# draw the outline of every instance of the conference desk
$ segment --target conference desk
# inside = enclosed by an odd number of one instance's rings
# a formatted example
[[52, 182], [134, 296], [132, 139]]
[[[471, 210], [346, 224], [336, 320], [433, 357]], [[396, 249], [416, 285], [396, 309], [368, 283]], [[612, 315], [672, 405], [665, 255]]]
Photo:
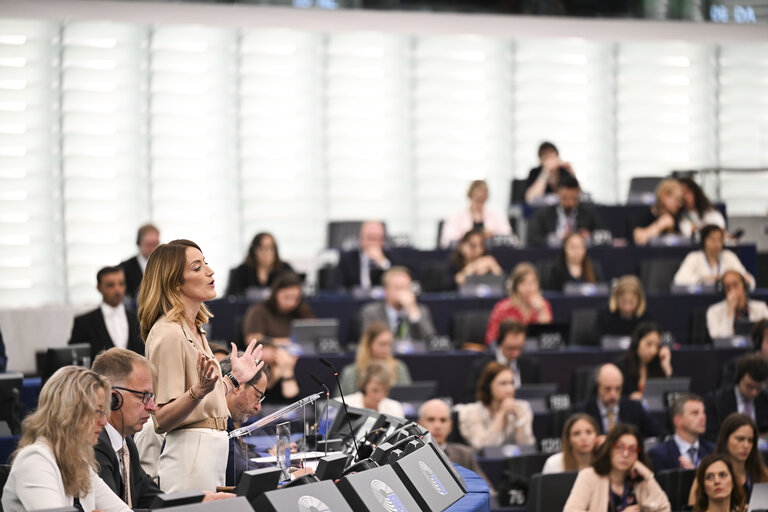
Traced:
[[[650, 314], [663, 330], [671, 332], [679, 343], [688, 343], [691, 313], [704, 311], [712, 304], [723, 299], [715, 293], [683, 295], [649, 293], [647, 297], [647, 308]], [[317, 318], [337, 318], [339, 322], [339, 338], [342, 343], [356, 343], [359, 335], [358, 311], [369, 299], [354, 298], [345, 294], [319, 294], [306, 299]], [[418, 301], [429, 308], [438, 334], [451, 337], [451, 319], [454, 314], [463, 311], [483, 310], [489, 312], [501, 297], [460, 297], [451, 293], [426, 293], [419, 296]], [[241, 320], [251, 302], [244, 299], [218, 299], [206, 303], [214, 315], [207, 329], [209, 340], [226, 341], [240, 341]], [[555, 323], [568, 323], [574, 309], [593, 308], [599, 309], [607, 307], [608, 300], [607, 296], [566, 296], [561, 293], [545, 292], [544, 296], [550, 301]], [[768, 290], [757, 290], [751, 294], [752, 298], [765, 301], [768, 297]]]

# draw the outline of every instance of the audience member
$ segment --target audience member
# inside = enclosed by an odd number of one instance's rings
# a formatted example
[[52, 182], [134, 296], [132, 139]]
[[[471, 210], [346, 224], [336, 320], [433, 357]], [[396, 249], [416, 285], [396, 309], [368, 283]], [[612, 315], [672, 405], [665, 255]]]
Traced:
[[140, 354], [144, 354], [144, 345], [141, 340], [139, 333], [138, 317], [134, 310], [124, 305], [123, 301], [126, 290], [124, 271], [119, 267], [104, 267], [97, 272], [97, 289], [102, 297], [102, 304], [97, 308], [84, 314], [75, 317], [69, 344], [88, 343], [91, 348], [91, 355], [92, 361], [99, 352], [115, 346], [132, 350]]
[[284, 404], [292, 402], [299, 395], [300, 391], [295, 375], [295, 367], [299, 357], [291, 351], [291, 345], [285, 340], [280, 341], [264, 338], [260, 343], [263, 349], [261, 358], [269, 367], [267, 391], [267, 402], [271, 404]]
[[364, 408], [400, 418], [405, 418], [405, 413], [402, 404], [394, 399], [387, 398], [393, 383], [393, 379], [390, 370], [383, 361], [374, 360], [363, 370], [360, 380], [360, 390], [346, 396], [346, 401], [350, 407]]
[[547, 324], [552, 322], [552, 311], [549, 302], [542, 297], [537, 273], [535, 267], [530, 263], [524, 262], [518, 264], [514, 269], [508, 281], [508, 289], [509, 297], [501, 300], [495, 304], [489, 318], [485, 339], [486, 345], [497, 339], [500, 322], [508, 319], [515, 320], [525, 325], [532, 324]]
[[598, 313], [597, 330], [600, 337], [607, 336], [631, 336], [640, 323], [652, 320], [646, 309], [646, 299], [642, 284], [636, 276], [626, 275], [618, 279], [613, 285], [607, 309], [603, 309]]
[[271, 233], [261, 232], [254, 236], [249, 247], [248, 252], [243, 263], [230, 271], [226, 294], [228, 296], [244, 296], [249, 288], [263, 288], [270, 287], [278, 276], [285, 272], [293, 272], [293, 268], [287, 263], [280, 259], [278, 248], [276, 241]]
[[130, 508], [108, 487], [95, 471], [97, 467], [93, 446], [97, 443], [102, 429], [106, 425], [110, 402], [110, 385], [106, 379], [82, 367], [67, 366], [58, 370], [42, 387], [36, 411], [24, 419], [18, 448], [12, 457], [12, 466], [2, 493], [2, 507], [5, 512], [23, 512], [33, 510], [74, 507], [85, 512], [97, 510], [108, 512], [130, 512]]
[[557, 473], [569, 471], [579, 471], [589, 466], [592, 458], [598, 446], [598, 427], [595, 421], [590, 415], [583, 413], [577, 413], [570, 416], [566, 421], [562, 432], [561, 451], [547, 458], [542, 470], [542, 474]]
[[621, 357], [617, 363], [623, 374], [623, 394], [627, 395], [636, 400], [642, 400], [646, 382], [650, 378], [668, 378], [672, 376], [673, 370], [671, 363], [671, 349], [667, 346], [661, 346], [661, 337], [658, 325], [653, 322], [644, 322], [639, 324], [632, 336], [632, 341], [626, 353]]
[[647, 414], [641, 402], [622, 396], [623, 377], [621, 371], [614, 364], [608, 363], [601, 366], [596, 375], [596, 382], [597, 392], [596, 396], [574, 406], [574, 412], [585, 412], [595, 419], [599, 427], [600, 434], [607, 434], [617, 423], [626, 423], [636, 426], [646, 438], [661, 435], [661, 430], [651, 416]]
[[[768, 361], [768, 319], [762, 319], [754, 324], [751, 334], [752, 346], [753, 352], [761, 355]], [[740, 354], [727, 361], [721, 368], [720, 386], [727, 386], [735, 381], [736, 370], [739, 359], [745, 354]]]
[[[248, 419], [257, 415], [261, 409], [261, 405], [266, 396], [269, 368], [266, 364], [254, 376], [250, 381], [242, 384], [228, 394], [226, 398], [229, 414], [227, 430], [231, 431], [244, 425]], [[252, 468], [251, 458], [255, 456], [241, 438], [230, 438], [226, 474], [226, 486], [232, 486], [237, 485], [243, 472]], [[229, 355], [220, 362], [221, 371], [225, 374], [232, 371]]]
[[681, 286], [706, 285], [714, 285], [728, 270], [733, 270], [746, 277], [750, 289], [754, 289], [755, 285], [754, 277], [748, 273], [736, 254], [728, 249], [724, 249], [724, 243], [725, 231], [720, 227], [713, 225], [708, 225], [701, 228], [700, 233], [701, 250], [688, 253], [674, 277], [673, 284]]
[[490, 362], [481, 373], [476, 390], [476, 401], [468, 404], [459, 404], [455, 407], [458, 413], [459, 431], [475, 450], [508, 444], [527, 445], [535, 444], [536, 440], [533, 434], [533, 413], [529, 403], [515, 398], [514, 376], [509, 367], [496, 362]]
[[550, 142], [544, 142], [539, 146], [538, 153], [540, 164], [538, 167], [531, 169], [527, 178], [525, 186], [525, 202], [530, 204], [534, 202], [538, 199], [555, 192], [560, 181], [566, 176], [574, 176], [574, 172], [570, 163], [562, 161], [559, 156], [559, 152], [555, 145]]
[[695, 475], [695, 486], [697, 490], [694, 499], [693, 512], [743, 512], [745, 508], [745, 498], [743, 490], [740, 486], [736, 485], [737, 477], [729, 457], [722, 454], [711, 454], [703, 459]]
[[273, 282], [270, 295], [266, 301], [249, 307], [243, 319], [243, 336], [247, 343], [254, 339], [260, 340], [265, 337], [269, 337], [279, 341], [290, 342], [292, 321], [299, 319], [314, 318], [314, 314], [303, 298], [301, 277], [293, 273], [283, 273]]
[[467, 400], [471, 401], [475, 398], [478, 380], [487, 364], [494, 361], [506, 366], [513, 372], [515, 388], [519, 388], [522, 384], [539, 384], [541, 379], [539, 362], [535, 358], [522, 355], [525, 346], [526, 332], [525, 326], [515, 320], [505, 320], [500, 324], [493, 354], [483, 355], [474, 361], [470, 369], [467, 390]]
[[449, 406], [441, 399], [431, 399], [421, 405], [418, 411], [418, 424], [428, 430], [434, 440], [452, 462], [471, 470], [479, 475], [485, 480], [492, 492], [495, 493], [493, 486], [479, 464], [472, 448], [460, 443], [448, 442], [447, 439], [453, 428], [453, 423]]
[[429, 310], [426, 306], [418, 303], [415, 294], [412, 289], [412, 281], [410, 273], [406, 267], [395, 266], [389, 269], [382, 277], [382, 283], [384, 287], [384, 300], [370, 303], [363, 306], [360, 312], [361, 325], [364, 330], [373, 323], [383, 323], [388, 325], [395, 338], [399, 340], [411, 339], [416, 340], [425, 340], [435, 335], [436, 333]]
[[364, 331], [357, 347], [355, 362], [344, 367], [340, 375], [340, 383], [342, 392], [346, 395], [359, 390], [359, 380], [364, 370], [371, 361], [381, 361], [389, 369], [393, 379], [393, 385], [411, 384], [412, 380], [409, 369], [404, 362], [393, 357], [392, 347], [394, 338], [386, 323], [371, 323]]
[[138, 298], [139, 290], [146, 267], [149, 256], [159, 244], [159, 238], [160, 234], [158, 228], [151, 224], [145, 224], [139, 228], [136, 242], [139, 251], [137, 255], [120, 263], [119, 266], [123, 269], [125, 276], [126, 291], [128, 296], [135, 300]]
[[564, 508], [564, 512], [594, 512], [617, 511], [634, 512], [647, 511], [670, 512], [671, 506], [666, 494], [655, 480], [644, 451], [642, 437], [632, 425], [618, 424], [608, 434], [604, 442], [596, 452], [591, 467], [580, 470]]
[[472, 230], [467, 232], [461, 238], [458, 245], [451, 253], [451, 262], [450, 273], [453, 278], [453, 282], [451, 288], [455, 287], [459, 287], [465, 284], [467, 277], [478, 275], [486, 275], [490, 274], [500, 276], [503, 274], [503, 270], [494, 257], [486, 253], [483, 231], [479, 230]]
[[463, 209], [446, 219], [443, 225], [440, 241], [440, 247], [446, 248], [460, 240], [467, 231], [479, 231], [486, 239], [496, 235], [508, 235], [514, 237], [507, 215], [503, 212], [492, 207], [487, 204], [489, 192], [487, 183], [483, 180], [476, 180], [471, 182], [467, 195], [470, 201], [469, 208]]
[[635, 244], [639, 246], [646, 246], [652, 239], [669, 234], [680, 235], [679, 221], [682, 204], [682, 188], [677, 180], [673, 178], [665, 178], [659, 182], [655, 190], [656, 202], [641, 217], [635, 220], [635, 227], [633, 231], [633, 239]]
[[715, 287], [725, 296], [723, 300], [712, 305], [707, 309], [706, 318], [708, 332], [711, 338], [728, 338], [733, 336], [735, 331], [735, 323], [740, 322], [756, 322], [762, 319], [768, 318], [768, 305], [762, 301], [748, 299], [748, 284], [744, 275], [735, 270], [726, 270]]
[[263, 365], [260, 348], [252, 342], [242, 357], [232, 357], [232, 372], [222, 375], [201, 327], [212, 316], [203, 302], [215, 298], [213, 271], [206, 263], [200, 248], [190, 240], [176, 240], [157, 247], [150, 256], [139, 298], [139, 316], [142, 337], [146, 340], [147, 357], [157, 369], [157, 378], [154, 384], [157, 408], [153, 418], [157, 432], [166, 432], [165, 445], [158, 462], [160, 485], [164, 492], [187, 490], [214, 490], [225, 482], [228, 441], [226, 426], [228, 415], [226, 395], [242, 383], [249, 381]]
[[707, 438], [715, 439], [722, 423], [730, 414], [738, 412], [747, 416], [755, 422], [760, 432], [764, 433], [768, 432], [768, 393], [764, 390], [768, 376], [768, 362], [762, 355], [753, 353], [743, 356], [737, 363], [735, 382], [719, 389], [708, 396], [706, 401], [707, 431]]
[[585, 237], [580, 232], [574, 231], [565, 237], [560, 254], [550, 267], [546, 276], [542, 276], [543, 280], [543, 286], [544, 290], [563, 291], [567, 283], [595, 283], [605, 281], [600, 267], [588, 257]]
[[[726, 456], [731, 462], [736, 478], [735, 483], [742, 487], [747, 501], [749, 500], [754, 484], [768, 482], [768, 472], [758, 447], [758, 434], [757, 429], [752, 419], [742, 414], [734, 413], [723, 420], [717, 439], [715, 453]], [[698, 491], [695, 480], [689, 495], [689, 505], [693, 505]]]
[[141, 467], [138, 452], [131, 435], [140, 431], [145, 423], [156, 410], [154, 399], [153, 386], [154, 367], [143, 357], [133, 352], [120, 348], [112, 348], [97, 356], [91, 370], [107, 379], [112, 387], [110, 407], [106, 425], [99, 436], [94, 450], [100, 478], [131, 508], [148, 508], [155, 496], [163, 493], [159, 487]]
[[392, 259], [389, 253], [384, 248], [386, 236], [384, 224], [376, 221], [367, 221], [362, 223], [359, 236], [359, 249], [343, 252], [340, 258], [338, 267], [341, 274], [341, 285], [348, 289], [356, 288], [367, 289], [381, 285], [383, 273], [391, 267]]
[[706, 416], [704, 403], [701, 397], [691, 394], [683, 394], [674, 401], [669, 411], [675, 430], [673, 437], [655, 446], [649, 452], [655, 473], [671, 469], [695, 469], [704, 457], [714, 452], [715, 445], [704, 437], [706, 430]]
[[527, 233], [527, 241], [529, 246], [545, 246], [560, 247], [566, 236], [573, 232], [578, 232], [588, 238], [594, 230], [601, 229], [602, 225], [594, 209], [590, 206], [580, 201], [581, 188], [578, 181], [571, 174], [561, 177], [557, 187], [558, 204], [537, 209], [532, 216], [528, 224]]
[[682, 191], [682, 215], [679, 224], [681, 234], [686, 237], [691, 237], [695, 232], [700, 231], [705, 225], [715, 225], [725, 230], [726, 226], [724, 216], [716, 209], [715, 209], [699, 185], [690, 176], [679, 179]]

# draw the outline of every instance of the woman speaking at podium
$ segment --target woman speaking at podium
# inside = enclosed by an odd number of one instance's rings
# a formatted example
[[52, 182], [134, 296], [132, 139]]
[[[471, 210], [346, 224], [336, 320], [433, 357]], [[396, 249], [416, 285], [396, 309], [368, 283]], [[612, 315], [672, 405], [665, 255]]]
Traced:
[[233, 343], [231, 361], [232, 371], [224, 376], [209, 346], [202, 326], [212, 315], [202, 302], [215, 298], [213, 271], [207, 264], [198, 245], [188, 240], [175, 240], [155, 248], [149, 259], [140, 289], [138, 314], [147, 357], [158, 368], [154, 384], [157, 407], [153, 422], [157, 431], [167, 433], [164, 449], [158, 463], [160, 485], [164, 492], [201, 489], [215, 491], [217, 486], [224, 485], [228, 451], [226, 394], [249, 381], [263, 365], [260, 348], [253, 342], [239, 358]]

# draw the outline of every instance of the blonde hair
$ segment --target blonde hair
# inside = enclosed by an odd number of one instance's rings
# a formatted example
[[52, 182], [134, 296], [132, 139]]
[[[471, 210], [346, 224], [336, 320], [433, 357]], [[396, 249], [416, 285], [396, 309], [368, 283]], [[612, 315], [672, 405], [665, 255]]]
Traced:
[[[382, 334], [386, 332], [390, 332], [390, 328], [386, 323], [376, 322], [369, 325], [364, 331], [358, 345], [356, 357], [356, 371], [358, 376], [361, 376], [372, 360], [371, 350], [371, 346], [374, 340]], [[394, 380], [396, 380], [397, 374], [397, 360], [390, 354], [383, 362], [390, 371]]]
[[467, 197], [470, 198], [475, 190], [483, 186], [488, 194], [488, 186], [485, 180], [475, 180], [471, 182], [467, 192]]
[[643, 287], [639, 279], [633, 275], [625, 275], [617, 280], [613, 287], [609, 301], [609, 310], [614, 314], [618, 308], [618, 301], [620, 296], [626, 293], [632, 293], [638, 298], [638, 305], [634, 315], [637, 317], [642, 316], [646, 309], [646, 299]]
[[539, 280], [537, 271], [534, 265], [528, 262], [522, 262], [515, 266], [507, 282], [509, 298], [515, 300], [517, 299], [517, 289], [523, 278], [530, 274], [534, 275], [538, 282]]
[[[111, 387], [107, 379], [83, 367], [75, 366], [65, 366], [54, 373], [42, 388], [39, 396], [38, 409], [22, 421], [22, 435], [17, 449], [13, 456], [17, 455], [20, 450], [42, 438], [50, 445], [60, 471], [66, 494], [73, 497], [83, 497], [91, 492], [91, 482], [90, 469], [98, 470], [90, 440], [98, 405], [102, 406], [104, 415], [109, 412]], [[97, 405], [99, 388], [104, 391], [103, 401]]]
[[[141, 330], [141, 336], [145, 342], [152, 327], [159, 317], [165, 314], [169, 321], [180, 321], [184, 311], [178, 287], [183, 283], [183, 275], [186, 262], [186, 248], [191, 247], [200, 250], [199, 246], [190, 240], [180, 239], [158, 246], [149, 257], [138, 295], [138, 314]], [[196, 314], [195, 325], [199, 327], [207, 322], [213, 316], [204, 303]]]
[[375, 360], [370, 362], [359, 377], [359, 388], [364, 391], [365, 385], [371, 381], [375, 382], [390, 390], [395, 380], [384, 363]]
[[669, 194], [676, 190], [682, 190], [682, 186], [678, 180], [674, 178], [663, 178], [657, 185], [655, 191], [655, 196], [656, 202], [654, 206], [658, 211], [658, 207], [661, 203], [661, 197]]

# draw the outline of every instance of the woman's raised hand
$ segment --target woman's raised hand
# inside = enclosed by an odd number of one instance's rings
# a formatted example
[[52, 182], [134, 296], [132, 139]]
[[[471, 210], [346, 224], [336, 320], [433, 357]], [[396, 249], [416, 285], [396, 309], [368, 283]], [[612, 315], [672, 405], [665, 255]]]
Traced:
[[197, 369], [198, 383], [202, 396], [197, 396], [200, 398], [211, 392], [214, 388], [216, 383], [219, 378], [219, 374], [216, 370], [215, 360], [205, 356], [202, 352], [198, 351]]

